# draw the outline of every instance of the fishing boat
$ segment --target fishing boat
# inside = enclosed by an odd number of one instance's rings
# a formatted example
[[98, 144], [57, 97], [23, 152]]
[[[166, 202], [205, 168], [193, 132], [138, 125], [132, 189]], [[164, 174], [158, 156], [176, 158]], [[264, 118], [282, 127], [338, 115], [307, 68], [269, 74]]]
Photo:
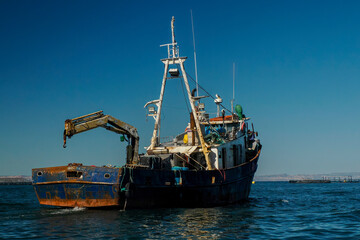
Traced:
[[[153, 133], [145, 154], [138, 154], [139, 138], [136, 128], [109, 115], [104, 115], [102, 111], [65, 121], [64, 147], [67, 139], [76, 134], [96, 128], [101, 127], [122, 135], [123, 140], [128, 142], [126, 164], [120, 168], [87, 166], [80, 164], [71, 164], [62, 167], [33, 169], [33, 184], [39, 200], [40, 204], [65, 207], [116, 207], [124, 209], [139, 208], [184, 207], [210, 207], [231, 204], [247, 200], [248, 198], [262, 147], [252, 124], [250, 130], [250, 118], [245, 117], [241, 105], [236, 105], [234, 109], [228, 110], [223, 106], [221, 97], [217, 95], [213, 99], [217, 107], [217, 115], [211, 118], [205, 109], [205, 105], [201, 100], [212, 95], [200, 96], [195, 96], [196, 90], [191, 90], [184, 64], [187, 58], [179, 56], [179, 49], [175, 38], [173, 17], [171, 21], [172, 43], [161, 45], [167, 47], [167, 58], [161, 60], [164, 65], [164, 70], [159, 99], [146, 102], [145, 107], [148, 111], [148, 116], [152, 116], [155, 120]], [[187, 97], [191, 109], [185, 131], [181, 132], [169, 141], [161, 142], [160, 137], [162, 107], [165, 100], [164, 95], [167, 80], [179, 78], [185, 85]]]

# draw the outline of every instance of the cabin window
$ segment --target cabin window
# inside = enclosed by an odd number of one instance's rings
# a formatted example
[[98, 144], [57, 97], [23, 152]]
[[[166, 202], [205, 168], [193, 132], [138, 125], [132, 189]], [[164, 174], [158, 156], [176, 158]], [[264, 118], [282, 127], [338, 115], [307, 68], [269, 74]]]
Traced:
[[226, 166], [226, 157], [227, 159], [226, 152], [226, 148], [222, 148], [221, 154], [222, 152], [221, 156], [222, 154], [222, 165], [225, 170]]
[[78, 171], [68, 171], [67, 173], [67, 177], [70, 178], [78, 178], [82, 177], [82, 172]]
[[106, 178], [110, 178], [110, 174], [109, 173], [105, 173], [104, 176]]

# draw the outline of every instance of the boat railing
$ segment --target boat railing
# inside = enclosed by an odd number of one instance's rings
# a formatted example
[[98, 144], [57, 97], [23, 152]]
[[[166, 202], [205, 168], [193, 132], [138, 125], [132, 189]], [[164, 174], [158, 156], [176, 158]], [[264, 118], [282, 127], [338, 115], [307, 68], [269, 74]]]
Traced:
[[163, 143], [170, 142], [174, 141], [175, 137], [173, 136], [163, 136], [165, 137], [160, 137], [160, 142]]

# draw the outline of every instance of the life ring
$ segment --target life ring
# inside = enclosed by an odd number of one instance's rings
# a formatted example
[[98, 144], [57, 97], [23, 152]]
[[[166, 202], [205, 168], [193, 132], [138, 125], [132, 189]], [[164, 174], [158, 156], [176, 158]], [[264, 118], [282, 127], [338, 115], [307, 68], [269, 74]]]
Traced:
[[243, 131], [245, 126], [245, 122], [242, 122], [241, 127], [241, 131]]
[[210, 122], [215, 121], [221, 121], [225, 120], [225, 121], [234, 119], [233, 118], [233, 116], [231, 115], [227, 115], [229, 116], [219, 117], [212, 118], [211, 117]]

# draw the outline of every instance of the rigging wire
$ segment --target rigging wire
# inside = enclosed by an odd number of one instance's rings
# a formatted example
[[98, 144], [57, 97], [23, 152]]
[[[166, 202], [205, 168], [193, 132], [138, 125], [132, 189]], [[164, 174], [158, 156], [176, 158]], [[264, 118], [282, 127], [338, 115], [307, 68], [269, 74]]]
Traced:
[[[219, 133], [211, 124], [209, 120], [206, 120], [206, 121], [209, 125], [210, 129], [217, 133], [217, 134], [224, 142], [225, 140]], [[182, 89], [186, 104], [189, 114], [190, 112], [188, 104], [188, 101], [187, 103], [186, 98], [184, 90], [184, 81], [181, 81], [181, 83]], [[201, 89], [213, 99], [215, 100], [215, 98], [200, 85], [198, 85]], [[186, 75], [194, 82], [195, 82], [193, 78], [185, 71]], [[232, 113], [231, 111], [226, 108], [222, 105], [220, 104], [223, 108]], [[179, 64], [176, 64], [179, 70], [180, 67]], [[179, 79], [183, 78], [184, 77], [179, 77]]]
[[[192, 82], [196, 84], [196, 86], [197, 86], [201, 89], [210, 97], [214, 100], [216, 99], [214, 96], [207, 91], [202, 86], [196, 82], [197, 81], [193, 79], [190, 74], [188, 74], [185, 70], [186, 75], [189, 77]], [[224, 109], [230, 113], [233, 114], [233, 112], [225, 107], [225, 106], [220, 103], [219, 105]], [[180, 65], [178, 64], [176, 64], [179, 69], [180, 67]], [[183, 90], [184, 92], [184, 89]]]
[[181, 79], [180, 77], [179, 80], [180, 78], [180, 83], [181, 85], [184, 98], [188, 112], [189, 114], [190, 112], [190, 111], [187, 100], [184, 89], [184, 84], [182, 80]]
[[[200, 88], [209, 96], [214, 100], [215, 100], [215, 97], [214, 97], [199, 84], [198, 83], [199, 88]], [[186, 72], [186, 74], [190, 79], [192, 81], [195, 83], [197, 82], [191, 77], [191, 75]], [[232, 113], [231, 110], [227, 109], [226, 107], [221, 104], [218, 104], [224, 109], [231, 113]]]
[[[197, 170], [199, 169], [194, 165], [187, 161], [185, 160], [187, 159], [185, 159], [179, 155], [180, 154], [175, 153], [176, 156], [180, 158], [180, 160], [181, 160], [188, 164], [192, 166]], [[189, 156], [191, 155], [187, 155], [189, 159], [190, 158], [191, 159], [201, 167], [205, 169], [205, 167], [197, 161], [191, 157]]]
[[189, 11], [191, 12], [191, 16], [192, 30], [193, 39], [194, 55], [195, 70], [196, 84], [197, 97], [198, 95], [199, 97], [198, 93], [199, 95], [198, 91], [199, 93], [198, 84], [197, 65], [196, 56], [195, 39], [194, 28], [193, 18], [192, 9]]

